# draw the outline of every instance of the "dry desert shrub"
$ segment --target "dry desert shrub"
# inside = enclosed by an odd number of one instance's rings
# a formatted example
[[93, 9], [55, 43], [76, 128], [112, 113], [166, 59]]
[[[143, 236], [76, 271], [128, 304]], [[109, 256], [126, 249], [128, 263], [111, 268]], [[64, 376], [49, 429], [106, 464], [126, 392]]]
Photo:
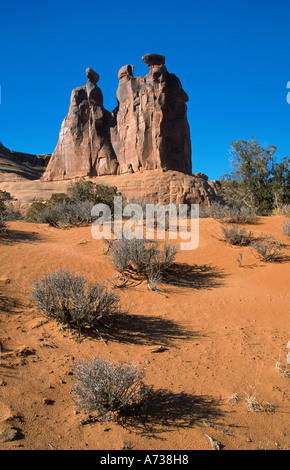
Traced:
[[228, 226], [227, 224], [223, 224], [221, 228], [225, 241], [232, 245], [247, 246], [251, 244], [253, 240], [253, 233], [250, 231], [248, 231], [244, 228], [239, 227], [238, 225], [234, 225], [229, 227]]
[[286, 204], [284, 205], [279, 209], [278, 213], [281, 215], [283, 215], [287, 217], [290, 217], [290, 204]]
[[282, 260], [285, 254], [285, 250], [283, 248], [283, 244], [279, 241], [275, 239], [273, 235], [267, 235], [262, 233], [259, 239], [251, 244], [252, 251], [253, 251], [255, 256], [259, 258], [261, 261], [268, 262], [277, 262]]
[[91, 412], [97, 412], [100, 417], [104, 417], [108, 412], [114, 412], [134, 407], [141, 404], [148, 395], [150, 389], [142, 382], [145, 375], [146, 365], [139, 371], [136, 364], [131, 362], [127, 364], [119, 362], [115, 364], [110, 360], [106, 360], [94, 357], [91, 362], [85, 361], [76, 362], [74, 368], [74, 385], [73, 389], [77, 398], [76, 405]]
[[148, 282], [155, 285], [162, 280], [162, 275], [173, 265], [178, 248], [170, 243], [165, 243], [163, 250], [161, 250], [157, 241], [148, 241], [144, 239], [135, 239], [130, 240], [124, 238], [120, 240], [115, 240], [109, 244], [108, 249], [112, 263], [119, 273], [139, 279], [147, 279]]
[[91, 211], [94, 204], [93, 202], [88, 200], [84, 201], [68, 202], [66, 198], [62, 200], [56, 201], [53, 203], [34, 203], [27, 212], [26, 217], [27, 221], [42, 223], [46, 223], [53, 227], [69, 226], [88, 225], [92, 222]]
[[262, 412], [271, 413], [275, 411], [276, 406], [274, 403], [264, 402], [258, 401], [258, 400], [255, 395], [252, 395], [246, 394], [246, 400], [248, 409], [253, 412]]
[[100, 283], [88, 284], [83, 276], [76, 274], [72, 274], [67, 270], [59, 269], [54, 273], [43, 276], [40, 280], [35, 281], [32, 293], [32, 297], [35, 304], [38, 309], [42, 314], [50, 319], [54, 319], [61, 324], [78, 328], [80, 332], [82, 327], [88, 327], [96, 330], [101, 323], [119, 313], [119, 297], [114, 293], [109, 291], [106, 286]]
[[99, 203], [106, 204], [112, 210], [114, 202], [114, 197], [118, 195], [116, 187], [109, 187], [87, 181], [83, 178], [79, 178], [77, 181], [68, 183], [67, 194], [55, 193], [45, 202], [33, 202], [26, 214], [26, 220], [29, 222], [46, 223], [57, 228], [84, 225], [88, 225], [93, 222], [92, 209], [94, 205]]
[[287, 364], [287, 366], [286, 366], [279, 362], [277, 362], [276, 365], [276, 369], [286, 378], [290, 378], [290, 369]]
[[222, 221], [230, 223], [241, 224], [253, 224], [257, 222], [257, 217], [255, 213], [251, 210], [244, 207], [233, 207], [215, 202], [208, 207], [200, 208], [199, 214], [200, 218], [211, 218]]
[[281, 227], [281, 230], [282, 234], [288, 237], [290, 236], [290, 221], [284, 221]]

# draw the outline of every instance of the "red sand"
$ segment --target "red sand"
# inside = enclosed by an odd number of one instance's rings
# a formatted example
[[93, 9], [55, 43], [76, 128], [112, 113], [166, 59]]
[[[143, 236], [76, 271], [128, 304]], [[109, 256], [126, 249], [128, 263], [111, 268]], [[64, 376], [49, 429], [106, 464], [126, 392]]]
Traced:
[[[104, 251], [104, 243], [91, 238], [90, 227], [60, 230], [41, 225], [16, 222], [9, 224], [10, 236], [0, 243], [0, 331], [1, 354], [0, 375], [0, 431], [13, 427], [19, 430], [18, 439], [11, 442], [0, 442], [0, 450], [90, 449], [119, 450], [126, 446], [134, 450], [211, 450], [210, 437], [222, 445], [225, 450], [290, 449], [289, 407], [290, 403], [290, 381], [276, 367], [277, 362], [286, 367], [287, 344], [290, 339], [289, 304], [289, 263], [264, 263], [256, 259], [248, 247], [232, 247], [221, 240], [220, 223], [204, 218], [200, 223], [200, 244], [198, 250], [178, 252], [179, 271], [170, 284], [162, 285], [162, 292], [150, 292], [145, 284], [120, 290], [121, 302], [132, 317], [115, 336], [109, 336], [107, 346], [98, 338], [83, 337], [81, 342], [66, 330], [62, 333], [57, 323], [44, 319], [33, 306], [30, 298], [33, 280], [60, 267], [84, 274], [89, 281], [110, 281], [116, 273]], [[153, 387], [155, 406], [145, 423], [141, 419], [129, 420], [122, 425], [113, 421], [82, 424], [87, 414], [75, 410], [72, 370], [74, 361], [93, 358], [93, 356], [110, 357], [115, 361], [133, 361], [141, 365], [148, 360], [145, 382]], [[259, 224], [249, 227], [256, 234], [264, 232], [273, 234], [285, 243], [289, 252], [289, 239], [281, 235], [282, 217], [260, 218]], [[249, 410], [247, 398], [254, 398], [263, 407], [257, 412]], [[160, 345], [167, 347], [162, 353], [152, 353], [151, 347]], [[243, 253], [242, 266], [237, 263], [238, 253]], [[230, 399], [235, 395], [239, 398], [235, 404]]]

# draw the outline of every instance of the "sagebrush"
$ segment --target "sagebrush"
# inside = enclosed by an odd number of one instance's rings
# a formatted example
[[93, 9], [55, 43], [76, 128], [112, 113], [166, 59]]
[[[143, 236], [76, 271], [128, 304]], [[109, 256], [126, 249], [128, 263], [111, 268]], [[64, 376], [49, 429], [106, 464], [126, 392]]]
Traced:
[[83, 178], [81, 178], [76, 181], [69, 183], [67, 187], [67, 194], [57, 193], [53, 194], [46, 202], [35, 202], [31, 205], [26, 214], [26, 220], [30, 222], [46, 223], [54, 227], [69, 226], [88, 225], [93, 222], [93, 218], [91, 214], [94, 205], [100, 203], [108, 205], [112, 211], [114, 202], [114, 197], [118, 195], [116, 187], [109, 187], [88, 181]]
[[281, 230], [283, 234], [289, 237], [290, 235], [290, 221], [284, 221], [281, 227]]
[[57, 271], [51, 274], [44, 275], [40, 280], [36, 280], [32, 292], [32, 297], [35, 304], [39, 311], [45, 316], [51, 319], [54, 319], [61, 324], [78, 328], [80, 330], [84, 327], [96, 329], [107, 320], [113, 319], [120, 311], [119, 299], [118, 295], [110, 291], [107, 286], [97, 282], [93, 283], [87, 283], [86, 279], [82, 275], [70, 273], [69, 270], [58, 269]]
[[251, 248], [254, 253], [261, 261], [268, 262], [274, 262], [281, 261], [285, 255], [285, 251], [283, 245], [280, 241], [275, 239], [273, 235], [267, 235], [262, 233], [259, 238], [259, 239], [251, 243]]
[[217, 202], [213, 202], [210, 206], [206, 207], [201, 207], [199, 213], [200, 218], [212, 218], [219, 221], [224, 222], [239, 224], [255, 224], [257, 220], [257, 217], [253, 210], [249, 209], [245, 207], [233, 207], [226, 204], [221, 204]]
[[109, 246], [108, 251], [111, 257], [112, 264], [120, 273], [147, 279], [150, 283], [150, 279], [153, 283], [160, 282], [162, 277], [174, 262], [178, 247], [170, 243], [165, 243], [163, 249], [160, 248], [157, 241], [150, 241], [143, 239], [128, 239], [124, 238], [119, 240], [114, 240]]
[[225, 241], [232, 245], [246, 246], [250, 245], [253, 241], [253, 233], [250, 231], [248, 231], [244, 228], [242, 228], [237, 225], [230, 226], [230, 227], [226, 224], [224, 224], [221, 228]]
[[119, 362], [115, 364], [110, 360], [106, 360], [94, 357], [91, 362], [87, 361], [80, 361], [75, 363], [74, 368], [74, 385], [73, 389], [76, 395], [77, 399], [76, 405], [92, 412], [96, 412], [103, 418], [107, 413], [119, 411], [141, 404], [148, 395], [150, 388], [143, 383], [146, 370], [146, 365], [139, 370], [136, 364], [131, 362], [127, 364]]

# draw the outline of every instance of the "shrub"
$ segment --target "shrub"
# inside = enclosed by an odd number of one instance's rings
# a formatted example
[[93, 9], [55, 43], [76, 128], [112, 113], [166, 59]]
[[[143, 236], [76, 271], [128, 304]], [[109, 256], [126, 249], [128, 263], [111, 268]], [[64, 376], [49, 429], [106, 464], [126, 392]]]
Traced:
[[281, 227], [281, 230], [283, 234], [289, 237], [290, 235], [290, 221], [284, 221]]
[[251, 248], [254, 250], [254, 254], [260, 259], [265, 262], [275, 262], [280, 261], [285, 254], [282, 243], [279, 241], [274, 239], [273, 235], [266, 235], [262, 233], [259, 240], [256, 241], [251, 244]]
[[25, 216], [25, 220], [28, 222], [35, 222], [35, 223], [39, 222], [39, 214], [43, 211], [45, 207], [45, 203], [39, 202], [33, 202], [27, 210]]
[[0, 190], [0, 201], [2, 202], [11, 201], [12, 199], [12, 197], [10, 193], [6, 191]]
[[114, 187], [110, 187], [100, 184], [96, 184], [91, 181], [87, 181], [83, 178], [79, 178], [76, 182], [70, 182], [67, 187], [67, 191], [68, 197], [71, 202], [75, 202], [90, 201], [94, 204], [102, 203], [108, 205], [112, 212], [114, 207], [114, 197], [118, 195], [117, 188], [113, 186]]
[[10, 205], [6, 205], [5, 210], [1, 213], [1, 217], [5, 222], [10, 221], [16, 221], [22, 219], [23, 217], [21, 213], [19, 211], [15, 210], [13, 206], [9, 204]]
[[52, 214], [52, 225], [56, 226], [59, 221], [59, 215], [56, 219], [53, 216], [53, 207], [60, 205], [64, 207], [66, 203], [66, 194], [61, 194], [55, 193], [45, 202], [39, 202], [39, 201], [32, 203], [28, 210], [27, 210], [25, 219], [29, 222], [40, 223], [51, 223], [46, 218], [50, 210]]
[[202, 218], [212, 218], [218, 220], [224, 219], [228, 218], [229, 214], [229, 206], [220, 204], [221, 203], [213, 202], [210, 206], [204, 207], [200, 207], [199, 212], [199, 217]]
[[228, 221], [233, 223], [242, 224], [255, 224], [257, 221], [257, 217], [253, 210], [249, 209], [245, 207], [237, 208], [239, 207], [233, 207], [235, 208], [231, 208]]
[[253, 235], [251, 231], [249, 233], [246, 229], [242, 228], [241, 228], [237, 225], [233, 225], [232, 227], [228, 227], [225, 223], [221, 228], [224, 236], [225, 241], [226, 241], [232, 245], [247, 246], [251, 244], [253, 240]]
[[31, 205], [26, 214], [26, 220], [29, 222], [42, 223], [46, 223], [53, 227], [68, 226], [89, 225], [92, 221], [91, 211], [94, 204], [92, 201], [81, 201], [73, 202], [68, 199], [57, 194], [53, 194], [49, 200], [44, 203], [40, 202], [36, 202]]
[[287, 217], [290, 217], [290, 204], [286, 205], [285, 205], [280, 208], [279, 213], [281, 215], [283, 215]]
[[83, 179], [79, 180], [69, 183], [67, 189], [67, 194], [61, 194], [55, 193], [45, 202], [36, 202], [31, 205], [26, 214], [26, 220], [30, 222], [43, 223], [47, 223], [53, 227], [68, 226], [88, 225], [93, 222], [91, 211], [94, 205], [98, 203], [102, 203], [108, 205], [113, 211], [114, 199], [117, 194], [117, 187], [107, 187], [103, 185], [98, 185], [90, 181]]
[[40, 223], [46, 223], [54, 227], [67, 226], [88, 225], [92, 222], [91, 211], [94, 204], [90, 201], [85, 201], [73, 203], [68, 203], [64, 201], [53, 204], [46, 204], [41, 207], [31, 207], [27, 215], [29, 221], [32, 221]]
[[124, 238], [120, 240], [116, 240], [110, 244], [108, 250], [111, 256], [112, 262], [115, 268], [121, 273], [145, 278], [150, 281], [158, 278], [160, 280], [162, 275], [170, 268], [174, 261], [178, 248], [170, 243], [165, 243], [163, 251], [160, 249], [157, 241], [147, 241], [144, 239], [139, 240], [135, 238], [131, 240]]
[[45, 276], [39, 280], [35, 281], [32, 296], [35, 304], [39, 311], [49, 318], [54, 319], [60, 323], [78, 328], [87, 327], [95, 329], [106, 319], [119, 312], [119, 297], [115, 294], [108, 291], [107, 287], [100, 283], [88, 284], [83, 276], [76, 274], [72, 274], [67, 270], [58, 269], [56, 272]]
[[2, 213], [0, 211], [0, 231], [4, 229], [6, 226], [6, 222], [3, 217]]
[[91, 362], [85, 361], [75, 363], [74, 372], [74, 385], [73, 389], [77, 398], [77, 406], [88, 409], [90, 412], [97, 411], [102, 418], [108, 413], [118, 411], [141, 404], [149, 392], [149, 387], [144, 385], [143, 380], [146, 369], [145, 365], [139, 372], [136, 364], [132, 363], [126, 364], [118, 362], [116, 365], [110, 360], [104, 360], [94, 357]]
[[212, 218], [216, 220], [225, 221], [230, 223], [243, 224], [253, 224], [257, 221], [257, 217], [253, 211], [244, 207], [239, 208], [237, 207], [232, 207], [228, 205], [224, 205], [216, 202], [214, 202], [211, 206], [200, 208], [200, 218]]
[[5, 222], [18, 220], [22, 217], [19, 211], [15, 210], [11, 201], [13, 200], [12, 196], [8, 192], [0, 190], [0, 228], [5, 226]]

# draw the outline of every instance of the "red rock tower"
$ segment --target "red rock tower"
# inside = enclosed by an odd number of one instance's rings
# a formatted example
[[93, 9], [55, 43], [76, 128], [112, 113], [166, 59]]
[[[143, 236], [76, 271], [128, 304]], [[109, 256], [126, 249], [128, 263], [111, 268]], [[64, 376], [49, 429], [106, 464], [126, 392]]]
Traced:
[[165, 57], [157, 54], [147, 54], [141, 58], [149, 67], [149, 73], [144, 77], [133, 77], [134, 65], [127, 65], [121, 68], [118, 75], [119, 83], [117, 94], [118, 107], [111, 113], [103, 108], [103, 94], [97, 84], [99, 75], [91, 69], [87, 69], [87, 85], [73, 90], [69, 112], [62, 124], [58, 143], [42, 179], [43, 181], [60, 180], [80, 176], [95, 176], [157, 169], [174, 170], [188, 174], [192, 172], [190, 131], [187, 119], [187, 105], [188, 97], [176, 75], [169, 73], [165, 66]]

